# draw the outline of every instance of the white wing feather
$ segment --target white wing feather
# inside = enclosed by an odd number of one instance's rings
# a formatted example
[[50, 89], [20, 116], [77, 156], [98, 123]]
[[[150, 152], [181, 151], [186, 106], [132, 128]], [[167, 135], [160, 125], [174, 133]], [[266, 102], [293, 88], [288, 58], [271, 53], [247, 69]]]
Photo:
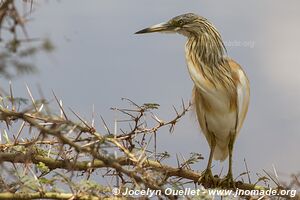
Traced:
[[237, 130], [237, 134], [239, 133], [245, 118], [248, 110], [249, 101], [250, 97], [250, 94], [249, 81], [244, 72], [240, 69], [239, 70], [239, 74], [238, 72], [240, 82], [238, 85], [237, 89], [238, 103], [238, 119]]

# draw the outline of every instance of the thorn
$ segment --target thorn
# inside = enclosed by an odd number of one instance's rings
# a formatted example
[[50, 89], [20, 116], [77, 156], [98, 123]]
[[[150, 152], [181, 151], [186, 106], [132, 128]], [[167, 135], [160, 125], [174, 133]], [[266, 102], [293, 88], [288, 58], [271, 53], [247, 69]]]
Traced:
[[[45, 106], [45, 110], [48, 116], [51, 118], [51, 112], [49, 107], [47, 101], [45, 101], [44, 106]], [[46, 99], [43, 93], [43, 90], [42, 90], [40, 85], [38, 83], [38, 92], [41, 98], [44, 100]]]
[[93, 103], [92, 108], [92, 121], [91, 126], [94, 127], [95, 123], [95, 106]]
[[274, 164], [272, 164], [273, 169], [275, 176], [276, 179], [279, 184], [279, 177], [276, 169]]
[[131, 100], [127, 98], [121, 98], [121, 100], [125, 100], [129, 102], [140, 109], [143, 109], [141, 107]]
[[244, 157], [244, 161], [247, 174], [249, 184], [251, 184], [250, 173], [248, 169], [247, 163], [245, 158]]
[[90, 129], [92, 129], [82, 118], [69, 107], [69, 108], [74, 115], [84, 124]]
[[267, 171], [263, 169], [264, 173], [266, 173], [269, 178], [279, 187], [280, 187], [280, 184], [274, 180], [274, 179]]
[[156, 161], [157, 159], [157, 138], [156, 131], [154, 131], [153, 135], [154, 133], [154, 157]]
[[16, 143], [25, 125], [25, 121], [23, 121], [19, 130], [17, 134], [17, 138], [16, 136], [15, 141], [14, 143]]
[[179, 114], [177, 110], [173, 104], [172, 106], [175, 111], [177, 116], [179, 116]]
[[62, 101], [60, 99], [59, 101], [53, 90], [52, 91], [52, 92], [54, 96], [56, 101], [60, 108], [61, 115], [64, 115], [64, 117], [67, 121], [68, 119], [68, 118], [64, 110], [62, 105]]
[[186, 110], [185, 107], [184, 101], [183, 98], [181, 99], [182, 103], [183, 110]]
[[39, 107], [38, 112], [41, 112], [43, 110], [44, 104], [41, 104], [40, 109]]
[[36, 111], [37, 113], [38, 111], [38, 109], [35, 103], [35, 101], [31, 92], [27, 84], [26, 83], [26, 88], [29, 95], [31, 99], [33, 105]]
[[117, 129], [118, 123], [117, 125], [118, 122], [116, 117], [115, 116], [114, 123], [114, 134], [115, 138], [117, 135]]
[[11, 102], [12, 106], [12, 111], [15, 111], [14, 99], [13, 94], [12, 83], [13, 82], [9, 81], [10, 93]]
[[221, 176], [223, 172], [223, 169], [225, 168], [222, 167], [220, 172], [218, 176], [221, 177]]
[[182, 163], [181, 168], [184, 168], [186, 165], [187, 169], [189, 169], [190, 171], [191, 168], [184, 156], [180, 153], [180, 155], [183, 161], [183, 165]]
[[145, 152], [148, 147], [148, 144], [149, 146], [151, 139], [152, 141], [152, 136], [154, 135], [151, 135], [149, 140], [148, 141], [148, 142], [145, 147], [142, 148], [142, 151], [138, 159], [139, 164], [143, 164], [143, 163], [147, 158], [147, 156], [145, 156], [142, 160], [142, 156], [145, 155], [146, 155]]
[[165, 124], [164, 123], [163, 121], [158, 118], [155, 114], [152, 114], [152, 118], [156, 121], [161, 125]]
[[109, 133], [107, 134], [111, 134], [111, 133], [107, 125], [102, 116], [100, 116], [101, 119], [107, 132]]
[[9, 125], [9, 119], [5, 119], [5, 123], [8, 130], [10, 130]]
[[176, 154], [177, 166], [177, 168], [180, 168], [180, 164], [177, 152]]

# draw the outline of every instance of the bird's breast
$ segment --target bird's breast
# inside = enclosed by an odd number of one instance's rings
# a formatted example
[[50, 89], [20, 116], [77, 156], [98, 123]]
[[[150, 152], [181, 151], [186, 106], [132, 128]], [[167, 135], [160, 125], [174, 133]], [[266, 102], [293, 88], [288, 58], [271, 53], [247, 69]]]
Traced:
[[235, 81], [229, 64], [218, 62], [221, 64], [220, 68], [214, 68], [216, 67], [215, 63], [211, 63], [202, 61], [203, 52], [201, 54], [202, 49], [196, 48], [197, 42], [193, 42], [191, 39], [186, 45], [186, 60], [189, 73], [197, 91], [199, 99], [196, 102], [201, 105], [196, 105], [196, 107], [201, 108], [202, 115], [205, 119], [207, 125], [210, 130], [218, 134], [222, 137], [226, 138], [228, 133], [235, 129], [237, 120], [237, 92], [236, 87], [238, 80]]
[[196, 87], [199, 93], [201, 93], [202, 98], [202, 102], [206, 105], [207, 111], [216, 112], [220, 114], [224, 113], [225, 114], [229, 112], [230, 112], [231, 106], [231, 98], [229, 94], [227, 89], [223, 86], [222, 86], [220, 82], [215, 82], [213, 83], [207, 79], [205, 74], [203, 70], [188, 54], [186, 58], [188, 69], [190, 76]]

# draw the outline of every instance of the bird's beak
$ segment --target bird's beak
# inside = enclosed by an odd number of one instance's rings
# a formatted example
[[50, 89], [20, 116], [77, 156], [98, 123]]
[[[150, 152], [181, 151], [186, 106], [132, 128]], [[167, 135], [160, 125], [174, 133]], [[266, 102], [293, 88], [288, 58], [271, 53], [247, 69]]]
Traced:
[[175, 30], [173, 26], [166, 22], [158, 24], [157, 24], [147, 28], [141, 30], [135, 33], [136, 34], [152, 33], [153, 32], [174, 32], [174, 30]]

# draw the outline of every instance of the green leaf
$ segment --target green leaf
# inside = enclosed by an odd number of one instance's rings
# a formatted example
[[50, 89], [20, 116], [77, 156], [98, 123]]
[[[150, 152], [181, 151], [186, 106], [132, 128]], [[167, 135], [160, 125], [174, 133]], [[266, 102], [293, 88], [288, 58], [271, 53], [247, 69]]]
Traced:
[[55, 180], [50, 180], [44, 177], [40, 177], [39, 180], [40, 183], [42, 184], [46, 184], [53, 185], [54, 181]]
[[46, 173], [50, 171], [50, 170], [43, 162], [39, 162], [36, 166], [42, 173]]
[[158, 109], [158, 108], [160, 105], [156, 103], [144, 103], [142, 107], [146, 109]]

